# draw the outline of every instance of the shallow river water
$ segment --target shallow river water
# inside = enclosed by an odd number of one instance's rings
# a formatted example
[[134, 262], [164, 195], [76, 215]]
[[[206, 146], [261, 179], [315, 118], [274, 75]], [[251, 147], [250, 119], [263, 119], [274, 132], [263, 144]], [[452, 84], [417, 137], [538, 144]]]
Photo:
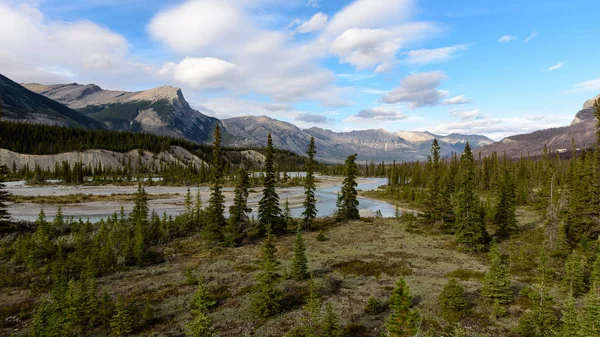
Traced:
[[[134, 193], [138, 190], [136, 186], [64, 186], [60, 185], [44, 186], [28, 186], [21, 182], [6, 182], [8, 192], [16, 195], [39, 196], [52, 196], [76, 194], [85, 194], [104, 195]], [[63, 214], [67, 217], [90, 219], [93, 223], [118, 212], [122, 205], [126, 213], [130, 212], [133, 207], [132, 202], [110, 201], [98, 201], [61, 205]], [[187, 187], [163, 186], [147, 186], [146, 191], [150, 194], [173, 194], [172, 198], [149, 200], [150, 211], [154, 210], [161, 215], [165, 212], [169, 215], [179, 215], [183, 210], [183, 197], [187, 191]], [[43, 205], [28, 203], [10, 204], [9, 209], [13, 219], [34, 221], [37, 217], [42, 206], [47, 217], [52, 218], [56, 213], [58, 205], [47, 204]], [[317, 187], [316, 192], [318, 213], [319, 217], [332, 215], [336, 208], [337, 193], [340, 189], [340, 182], [324, 187]], [[283, 207], [284, 200], [288, 199], [293, 217], [300, 217], [303, 211], [302, 202], [304, 198], [304, 191], [302, 187], [277, 189]], [[362, 216], [371, 216], [379, 209], [384, 217], [394, 216], [396, 207], [386, 202], [359, 197], [359, 209]], [[386, 178], [368, 178], [366, 179], [359, 179], [357, 189], [362, 190], [373, 190], [386, 183]], [[252, 214], [256, 216], [257, 205], [260, 195], [261, 188], [253, 188], [249, 198], [249, 205], [253, 210]], [[233, 188], [224, 188], [227, 210], [231, 202]], [[209, 187], [200, 187], [202, 198], [205, 206], [208, 200]], [[191, 192], [195, 196], [197, 188], [191, 188]], [[326, 180], [332, 177], [317, 177], [321, 180]]]

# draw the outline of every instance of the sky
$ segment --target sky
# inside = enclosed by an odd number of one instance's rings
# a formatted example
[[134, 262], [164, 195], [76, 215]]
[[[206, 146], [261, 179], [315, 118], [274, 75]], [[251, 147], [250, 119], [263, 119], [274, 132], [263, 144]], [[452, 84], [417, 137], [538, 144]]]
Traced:
[[111, 90], [143, 90], [165, 85], [180, 87], [191, 106], [208, 115], [223, 118], [250, 115], [263, 115], [293, 123], [301, 128], [317, 127], [339, 131], [372, 129], [426, 131], [444, 135], [451, 133], [482, 134], [497, 140], [507, 136], [555, 126], [568, 125], [584, 102], [600, 94], [600, 46], [597, 42], [599, 29], [593, 13], [600, 13], [600, 2], [596, 0], [561, 1], [483, 0], [193, 0], [164, 1], [153, 0], [0, 0], [0, 73], [18, 82], [57, 83], [94, 83]]

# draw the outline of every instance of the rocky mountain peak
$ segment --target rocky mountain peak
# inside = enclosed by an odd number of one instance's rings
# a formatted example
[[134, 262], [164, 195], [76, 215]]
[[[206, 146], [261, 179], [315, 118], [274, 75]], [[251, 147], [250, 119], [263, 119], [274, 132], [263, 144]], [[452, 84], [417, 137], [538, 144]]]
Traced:
[[592, 108], [596, 100], [600, 99], [600, 95], [596, 96], [596, 97], [585, 102], [583, 106], [583, 109]]
[[159, 101], [164, 100], [171, 102], [178, 100], [185, 101], [181, 89], [177, 87], [169, 86], [163, 86], [135, 93], [127, 100], [132, 101], [148, 101], [155, 102]]

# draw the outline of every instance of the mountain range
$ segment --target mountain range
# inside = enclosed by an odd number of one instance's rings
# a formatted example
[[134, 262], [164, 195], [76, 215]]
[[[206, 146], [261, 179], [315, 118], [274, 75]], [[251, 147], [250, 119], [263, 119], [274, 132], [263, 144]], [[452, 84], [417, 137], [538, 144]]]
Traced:
[[594, 99], [587, 101], [569, 126], [538, 131], [528, 134], [508, 137], [498, 143], [482, 135], [451, 134], [446, 136], [423, 131], [409, 131], [389, 132], [383, 129], [337, 132], [316, 127], [301, 129], [292, 124], [265, 116], [247, 116], [220, 120], [203, 114], [189, 105], [179, 88], [167, 86], [136, 92], [105, 90], [94, 84], [83, 85], [78, 83], [47, 85], [32, 83], [19, 85], [0, 74], [0, 103], [4, 108], [4, 117], [8, 119], [67, 126], [72, 126], [97, 129], [101, 128], [152, 133], [185, 138], [197, 142], [209, 142], [216, 123], [224, 127], [224, 144], [231, 146], [261, 147], [266, 144], [267, 135], [271, 133], [275, 147], [303, 155], [311, 137], [315, 138], [318, 160], [329, 162], [341, 162], [350, 154], [357, 153], [359, 160], [410, 161], [427, 159], [434, 138], [438, 138], [443, 156], [456, 152], [462, 152], [467, 141], [484, 156], [493, 152], [504, 153], [511, 157], [530, 154], [539, 154], [545, 143], [553, 152], [571, 148], [571, 140], [574, 139], [578, 147], [583, 148], [594, 143], [596, 126], [593, 107]]

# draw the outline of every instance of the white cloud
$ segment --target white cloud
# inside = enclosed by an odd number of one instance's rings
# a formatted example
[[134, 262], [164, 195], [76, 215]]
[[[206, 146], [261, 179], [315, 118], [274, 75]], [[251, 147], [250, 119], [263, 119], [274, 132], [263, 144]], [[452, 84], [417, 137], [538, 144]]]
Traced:
[[430, 131], [435, 133], [444, 134], [458, 133], [465, 134], [483, 134], [497, 141], [511, 135], [532, 132], [537, 130], [556, 127], [564, 125], [568, 123], [572, 116], [549, 115], [528, 115], [521, 117], [516, 117], [498, 118], [486, 116], [476, 119], [465, 119], [458, 122], [441, 124], [431, 127]]
[[306, 33], [318, 31], [323, 29], [326, 25], [328, 20], [328, 16], [321, 12], [319, 12], [312, 16], [310, 20], [302, 22], [296, 29], [296, 32], [302, 33]]
[[445, 105], [463, 104], [467, 104], [471, 103], [471, 99], [468, 98], [463, 95], [459, 95], [448, 99], [446, 99], [441, 103]]
[[574, 85], [571, 91], [593, 91], [597, 92], [600, 91], [600, 78], [599, 78], [591, 80], [582, 82], [581, 82]]
[[373, 108], [365, 109], [359, 111], [357, 114], [351, 117], [353, 119], [364, 119], [380, 121], [393, 121], [400, 120], [408, 118], [408, 116], [402, 113], [386, 107], [377, 107]]
[[165, 64], [159, 72], [163, 75], [171, 75], [174, 79], [195, 89], [216, 88], [227, 88], [233, 80], [237, 79], [237, 69], [236, 65], [217, 58], [197, 58], [187, 57], [178, 64], [170, 62]]
[[390, 91], [380, 99], [384, 103], [397, 103], [402, 102], [409, 103], [409, 107], [412, 109], [425, 106], [431, 106], [440, 104], [442, 99], [447, 96], [448, 92], [443, 90], [437, 90], [442, 81], [448, 77], [440, 71], [433, 71], [431, 72], [419, 73], [410, 75], [401, 80], [400, 86]]
[[414, 11], [414, 4], [412, 0], [357, 0], [345, 7], [334, 16], [331, 21], [326, 30], [326, 34], [337, 36], [349, 29], [354, 28], [360, 29], [363, 28], [382, 28], [395, 27], [399, 23], [404, 22], [410, 18]]
[[557, 70], [563, 67], [566, 63], [567, 62], [561, 62], [552, 66], [547, 69], [549, 71]]
[[2, 16], [0, 23], [0, 44], [3, 48], [0, 52], [0, 68], [5, 75], [19, 81], [49, 81], [60, 82], [75, 79], [85, 79], [94, 78], [97, 83], [113, 77], [136, 72], [140, 78], [148, 69], [144, 66], [128, 61], [128, 42], [123, 36], [89, 21], [66, 22], [49, 20], [36, 8], [28, 5], [0, 1], [0, 12]]
[[461, 111], [457, 109], [452, 109], [448, 112], [453, 116], [459, 118], [462, 120], [468, 120], [479, 119], [483, 117], [481, 114], [480, 110], [476, 109], [471, 110]]
[[272, 103], [270, 104], [266, 104], [264, 107], [264, 109], [274, 112], [283, 111], [289, 111], [293, 110], [293, 107], [288, 105], [282, 104]]
[[535, 31], [533, 32], [525, 39], [524, 43], [527, 43], [533, 39], [539, 34], [537, 33], [539, 32]]
[[461, 44], [450, 47], [446, 47], [434, 49], [422, 49], [409, 51], [405, 60], [406, 63], [411, 64], [425, 64], [437, 62], [442, 62], [450, 59], [456, 56], [456, 54], [467, 49], [468, 46]]
[[508, 35], [504, 35], [498, 39], [498, 42], [509, 42], [514, 40], [518, 38], [515, 36]]

